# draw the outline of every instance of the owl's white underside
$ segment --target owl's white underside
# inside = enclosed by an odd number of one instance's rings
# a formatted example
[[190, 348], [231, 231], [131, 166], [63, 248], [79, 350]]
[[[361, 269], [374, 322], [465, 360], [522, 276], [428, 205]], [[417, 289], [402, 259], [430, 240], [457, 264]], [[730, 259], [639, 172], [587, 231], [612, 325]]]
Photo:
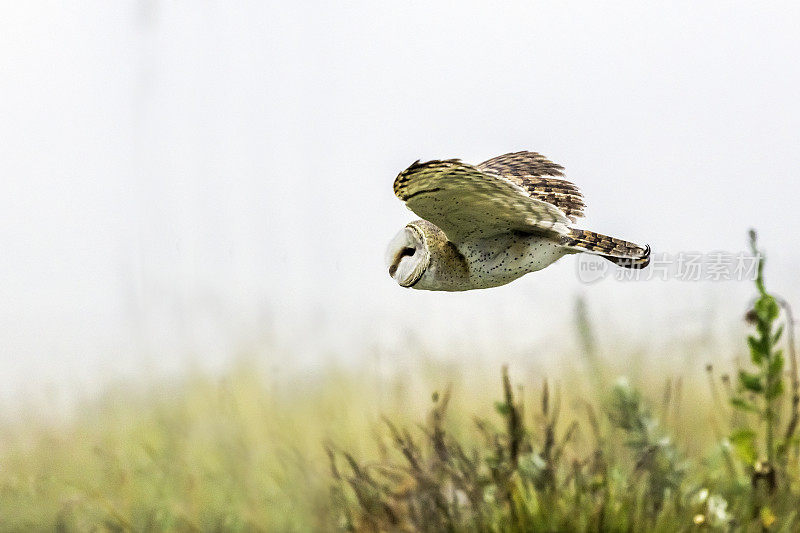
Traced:
[[457, 291], [495, 287], [507, 284], [528, 273], [543, 269], [570, 252], [551, 238], [532, 234], [511, 233], [495, 235], [484, 239], [455, 244], [466, 261], [468, 274], [468, 279], [451, 280], [437, 271], [437, 267], [447, 267], [433, 263], [413, 287], [421, 289]]

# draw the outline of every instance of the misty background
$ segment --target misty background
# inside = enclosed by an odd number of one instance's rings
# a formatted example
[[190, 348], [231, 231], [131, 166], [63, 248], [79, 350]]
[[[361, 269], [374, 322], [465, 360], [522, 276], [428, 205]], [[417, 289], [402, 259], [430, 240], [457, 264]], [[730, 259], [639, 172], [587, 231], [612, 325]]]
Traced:
[[638, 2], [412, 3], [175, 2], [2, 2], [0, 13], [0, 397], [7, 401], [26, 395], [95, 388], [111, 377], [180, 371], [190, 364], [218, 370], [246, 352], [271, 361], [271, 368], [317, 369], [332, 361], [345, 364], [380, 353], [389, 366], [412, 360], [409, 346], [443, 357], [545, 357], [570, 350], [575, 297], [584, 296], [603, 339], [693, 358], [681, 347], [697, 338], [714, 347], [734, 338], [752, 291], [750, 282], [579, 282], [575, 256], [499, 289], [453, 294], [403, 290], [389, 278], [382, 258], [387, 241], [413, 216], [392, 193], [393, 177], [416, 159], [460, 158], [473, 164], [509, 151], [536, 150], [566, 167], [567, 177], [583, 188], [588, 208], [582, 227], [651, 245], [655, 253], [745, 251], [747, 228], [757, 227], [768, 254], [768, 286], [800, 306], [800, 282], [796, 273], [800, 147], [800, 9], [795, 3], [681, 2], [657, 5]]

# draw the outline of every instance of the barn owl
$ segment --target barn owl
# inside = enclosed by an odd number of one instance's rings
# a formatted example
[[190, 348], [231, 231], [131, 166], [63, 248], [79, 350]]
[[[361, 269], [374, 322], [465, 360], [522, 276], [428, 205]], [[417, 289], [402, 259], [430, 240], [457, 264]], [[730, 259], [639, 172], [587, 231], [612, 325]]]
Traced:
[[417, 215], [424, 218], [407, 224], [392, 240], [387, 250], [386, 262], [390, 276], [402, 287], [440, 291], [461, 291], [502, 286], [528, 273], [543, 269], [565, 255], [583, 252], [598, 255], [622, 267], [638, 269], [646, 267], [650, 260], [650, 249], [619, 239], [572, 227], [585, 206], [581, 192], [575, 185], [564, 179], [563, 168], [537, 153], [524, 151], [497, 156], [474, 167], [457, 159], [416, 162], [398, 175], [394, 182], [394, 193]]

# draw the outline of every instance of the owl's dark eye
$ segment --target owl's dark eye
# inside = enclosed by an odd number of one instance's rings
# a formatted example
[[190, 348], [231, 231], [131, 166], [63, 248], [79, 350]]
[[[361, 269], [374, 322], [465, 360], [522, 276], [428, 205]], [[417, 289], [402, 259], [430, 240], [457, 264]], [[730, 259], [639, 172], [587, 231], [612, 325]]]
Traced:
[[403, 257], [413, 256], [415, 252], [415, 248], [405, 247], [398, 253], [393, 264], [389, 268], [389, 274], [392, 278], [397, 270], [399, 264]]

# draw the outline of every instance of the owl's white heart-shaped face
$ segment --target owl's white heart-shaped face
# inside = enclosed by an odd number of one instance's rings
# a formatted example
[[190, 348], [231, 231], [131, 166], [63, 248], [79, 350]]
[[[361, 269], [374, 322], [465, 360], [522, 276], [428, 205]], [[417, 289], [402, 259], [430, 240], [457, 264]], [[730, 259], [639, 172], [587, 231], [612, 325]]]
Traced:
[[387, 249], [385, 259], [389, 274], [400, 286], [411, 287], [422, 277], [430, 262], [430, 255], [423, 237], [417, 229], [412, 226], [405, 226], [391, 241]]

